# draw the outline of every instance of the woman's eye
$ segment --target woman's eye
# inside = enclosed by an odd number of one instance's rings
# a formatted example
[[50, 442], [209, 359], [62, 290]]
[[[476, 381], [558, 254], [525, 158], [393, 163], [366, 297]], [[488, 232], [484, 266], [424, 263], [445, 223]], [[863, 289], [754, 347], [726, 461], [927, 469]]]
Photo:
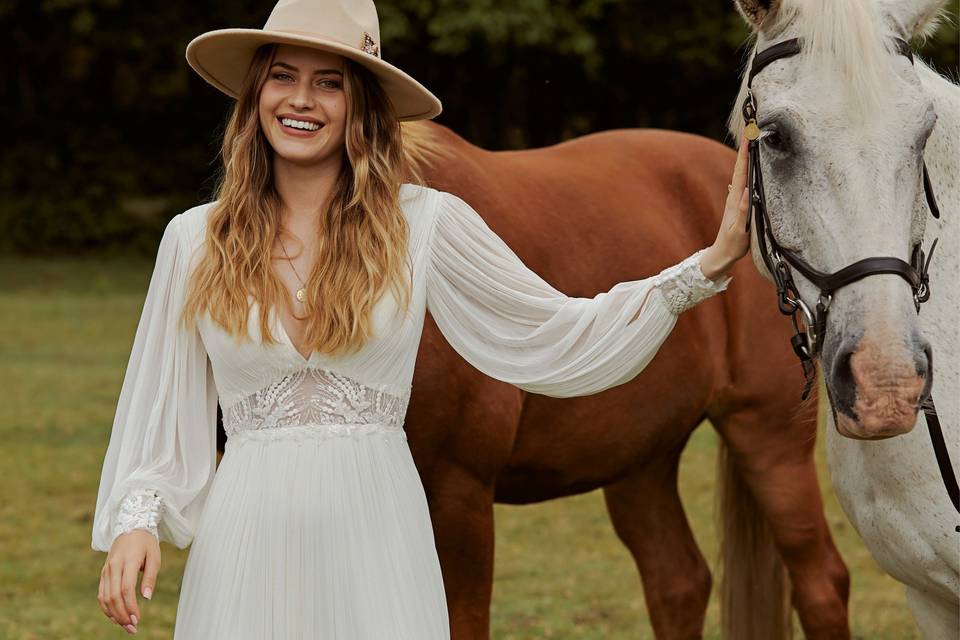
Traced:
[[322, 87], [329, 89], [340, 89], [340, 83], [335, 80], [322, 80], [317, 83]]
[[292, 79], [290, 75], [286, 73], [280, 72], [273, 74], [273, 78], [277, 80], [290, 79]]

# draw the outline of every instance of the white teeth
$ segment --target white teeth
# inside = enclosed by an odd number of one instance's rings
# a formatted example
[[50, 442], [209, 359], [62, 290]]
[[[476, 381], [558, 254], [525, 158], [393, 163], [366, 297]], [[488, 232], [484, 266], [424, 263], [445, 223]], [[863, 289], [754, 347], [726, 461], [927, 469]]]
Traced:
[[288, 118], [283, 118], [281, 121], [283, 125], [295, 128], [312, 131], [318, 130], [321, 126], [317, 123], [302, 121], [300, 121]]

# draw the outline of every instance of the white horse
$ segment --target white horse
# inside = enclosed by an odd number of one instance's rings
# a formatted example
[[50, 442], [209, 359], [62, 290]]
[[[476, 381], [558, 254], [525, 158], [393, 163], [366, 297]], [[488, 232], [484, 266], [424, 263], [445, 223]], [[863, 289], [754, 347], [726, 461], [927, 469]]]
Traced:
[[[960, 460], [960, 197], [960, 89], [917, 59], [913, 64], [892, 45], [894, 36], [907, 40], [932, 31], [944, 0], [735, 0], [758, 38], [754, 53], [789, 38], [802, 38], [803, 53], [769, 64], [752, 82], [762, 131], [761, 160], [772, 232], [780, 244], [821, 271], [834, 272], [865, 257], [894, 256], [910, 262], [910, 247], [921, 241], [926, 252], [934, 238], [940, 238], [930, 266], [931, 297], [917, 316], [910, 286], [898, 275], [873, 275], [837, 290], [829, 310], [820, 369], [834, 411], [827, 426], [828, 459], [833, 483], [845, 512], [882, 568], [904, 585], [914, 617], [925, 638], [957, 638], [960, 633], [960, 520], [947, 496], [922, 413], [917, 413], [917, 399], [931, 388], [955, 470]], [[924, 157], [942, 213], [940, 220], [932, 218], [925, 200], [921, 170]], [[802, 299], [813, 308], [820, 291], [795, 270], [793, 276]], [[744, 126], [740, 108], [746, 93], [745, 82], [730, 119], [731, 130], [738, 138]], [[763, 274], [770, 276], [757, 252], [755, 233], [753, 259]]]

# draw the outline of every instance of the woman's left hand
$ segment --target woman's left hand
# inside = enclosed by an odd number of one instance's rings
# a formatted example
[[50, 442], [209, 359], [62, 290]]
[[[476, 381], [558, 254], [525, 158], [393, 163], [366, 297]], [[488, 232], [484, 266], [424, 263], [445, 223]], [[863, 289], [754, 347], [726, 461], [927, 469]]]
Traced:
[[743, 257], [749, 251], [750, 235], [746, 230], [748, 210], [748, 191], [746, 187], [747, 173], [747, 155], [748, 141], [742, 137], [721, 224], [715, 242], [701, 256], [700, 268], [704, 275], [712, 280], [717, 280], [726, 275], [736, 261]]

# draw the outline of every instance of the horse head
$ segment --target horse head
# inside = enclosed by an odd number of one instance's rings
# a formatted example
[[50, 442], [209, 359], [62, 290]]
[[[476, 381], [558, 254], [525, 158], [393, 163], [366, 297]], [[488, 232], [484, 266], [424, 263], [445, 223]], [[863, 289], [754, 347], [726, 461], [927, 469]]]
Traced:
[[[822, 274], [833, 274], [866, 258], [881, 257], [905, 265], [900, 274], [876, 269], [824, 295], [824, 284], [808, 271], [791, 268], [798, 308], [814, 309], [826, 302], [816, 348], [839, 433], [852, 438], [879, 439], [907, 433], [914, 427], [919, 407], [929, 394], [933, 374], [931, 347], [918, 326], [918, 286], [908, 278], [930, 211], [924, 187], [924, 147], [938, 119], [931, 98], [925, 94], [911, 57], [898, 47], [896, 39], [907, 40], [932, 28], [944, 0], [736, 0], [737, 7], [754, 31], [757, 43], [752, 55], [796, 38], [799, 51], [768, 63], [750, 85], [759, 135], [756, 146], [769, 234], [784, 251]], [[745, 123], [741, 105], [749, 101], [746, 74], [729, 127], [739, 140]], [[773, 281], [769, 259], [764, 259], [757, 226], [753, 225], [751, 254], [760, 272]]]

